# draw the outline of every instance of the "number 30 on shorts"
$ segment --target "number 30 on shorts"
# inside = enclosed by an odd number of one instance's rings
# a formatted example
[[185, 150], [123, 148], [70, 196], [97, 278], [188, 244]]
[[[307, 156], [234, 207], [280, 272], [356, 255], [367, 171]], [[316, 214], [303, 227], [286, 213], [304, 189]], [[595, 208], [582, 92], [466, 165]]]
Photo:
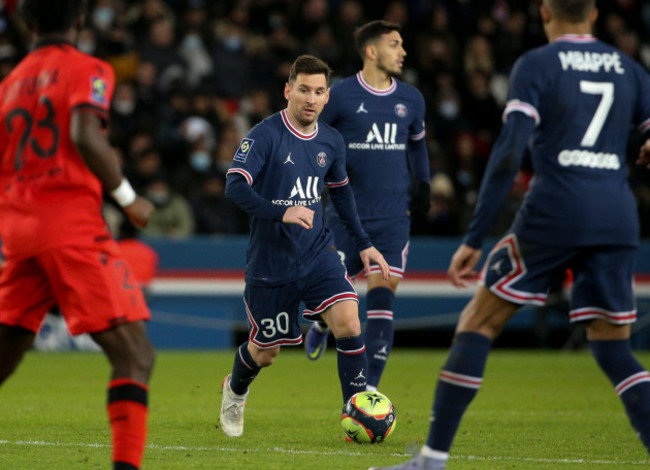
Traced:
[[267, 338], [273, 338], [278, 332], [284, 335], [289, 334], [289, 323], [290, 325], [289, 314], [286, 312], [281, 312], [274, 318], [276, 319], [270, 318], [262, 319], [260, 323], [261, 323], [261, 333]]

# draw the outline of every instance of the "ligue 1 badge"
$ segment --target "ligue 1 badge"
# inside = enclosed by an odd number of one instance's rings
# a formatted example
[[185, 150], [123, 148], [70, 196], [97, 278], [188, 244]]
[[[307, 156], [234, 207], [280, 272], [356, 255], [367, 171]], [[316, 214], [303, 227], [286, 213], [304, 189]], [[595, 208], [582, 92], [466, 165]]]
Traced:
[[319, 152], [316, 158], [317, 163], [320, 167], [324, 167], [326, 164], [327, 160], [327, 156], [325, 152]]
[[396, 104], [394, 110], [397, 116], [402, 118], [406, 117], [407, 113], [407, 109], [405, 105], [401, 103], [397, 103], [399, 104]]

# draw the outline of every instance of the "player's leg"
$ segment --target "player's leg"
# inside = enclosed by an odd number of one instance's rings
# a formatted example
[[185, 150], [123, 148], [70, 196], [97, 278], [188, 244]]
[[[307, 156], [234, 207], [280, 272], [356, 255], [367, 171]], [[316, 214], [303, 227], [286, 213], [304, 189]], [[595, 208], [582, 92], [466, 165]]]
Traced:
[[336, 342], [338, 370], [344, 404], [352, 395], [366, 389], [366, 377], [368, 366], [358, 313], [358, 303], [353, 300], [345, 300], [334, 304], [322, 313], [322, 317], [332, 332]]
[[295, 282], [284, 286], [271, 287], [246, 285], [243, 299], [249, 325], [249, 339], [238, 347], [235, 354], [232, 370], [224, 379], [222, 385], [222, 401], [220, 417], [221, 428], [225, 434], [231, 437], [242, 436], [244, 424], [244, 409], [249, 392], [249, 386], [254, 380], [262, 368], [272, 365], [280, 350], [280, 346], [301, 344], [302, 338], [298, 321], [298, 309], [300, 298], [300, 288]]
[[15, 370], [23, 358], [25, 353], [31, 348], [36, 334], [48, 310], [55, 301], [46, 275], [35, 259], [31, 258], [25, 260], [17, 261], [9, 260], [4, 263], [0, 275], [0, 384], [4, 382]]
[[113, 328], [91, 335], [105, 353], [111, 365], [111, 380], [109, 384], [107, 409], [113, 437], [113, 470], [132, 470], [140, 467], [146, 441], [148, 404], [148, 384], [154, 363], [154, 350], [146, 334], [145, 326], [143, 320], [119, 325]]
[[0, 325], [0, 385], [13, 373], [24, 356], [24, 354], [32, 346], [35, 336], [33, 331], [19, 327], [12, 327], [5, 325]]
[[146, 333], [145, 322], [151, 317], [139, 286], [129, 267], [123, 259], [114, 241], [108, 240], [93, 248], [65, 247], [51, 250], [38, 256], [39, 263], [46, 272], [57, 302], [66, 321], [71, 334], [89, 333], [104, 351], [111, 365], [111, 379], [108, 385], [107, 411], [111, 427], [113, 442], [112, 462], [114, 470], [131, 470], [140, 468], [146, 442], [147, 422], [148, 383], [154, 364], [154, 351]]
[[393, 307], [395, 296], [395, 292], [399, 283], [400, 277], [391, 275], [387, 281], [379, 274], [370, 274], [367, 280], [368, 290], [366, 296], [366, 308], [367, 320], [364, 340], [367, 349], [368, 367], [367, 389], [376, 391], [392, 348], [394, 335]]
[[650, 453], [650, 374], [633, 355], [630, 343], [631, 324], [636, 318], [632, 288], [632, 276], [636, 252], [634, 248], [618, 248], [600, 249], [585, 257], [583, 262], [574, 269], [574, 279], [570, 317], [572, 321], [588, 320], [587, 337], [594, 357], [600, 367], [614, 385], [616, 392], [623, 403], [630, 422], [646, 448]]
[[392, 348], [394, 333], [393, 308], [396, 290], [400, 280], [404, 274], [406, 267], [409, 248], [409, 219], [405, 217], [376, 221], [367, 221], [364, 226], [375, 246], [382, 254], [390, 267], [390, 276], [388, 280], [384, 280], [377, 265], [372, 265], [367, 280], [368, 291], [366, 297], [366, 324], [364, 336], [369, 364], [368, 385], [368, 390], [376, 390]]
[[308, 320], [324, 320], [334, 335], [337, 351], [337, 362], [344, 403], [355, 393], [366, 389], [367, 362], [358, 313], [358, 297], [353, 284], [335, 251], [326, 251], [319, 257], [316, 270], [305, 278], [309, 280], [302, 297], [306, 307], [303, 313], [303, 317]]
[[445, 469], [452, 443], [463, 415], [481, 386], [485, 366], [492, 342], [499, 334], [509, 318], [516, 312], [518, 306], [496, 296], [485, 287], [481, 286], [462, 312], [447, 359], [440, 372], [435, 392], [431, 422], [426, 444], [421, 450], [419, 455], [410, 461], [395, 466], [385, 467], [372, 467], [377, 470], [441, 470]]

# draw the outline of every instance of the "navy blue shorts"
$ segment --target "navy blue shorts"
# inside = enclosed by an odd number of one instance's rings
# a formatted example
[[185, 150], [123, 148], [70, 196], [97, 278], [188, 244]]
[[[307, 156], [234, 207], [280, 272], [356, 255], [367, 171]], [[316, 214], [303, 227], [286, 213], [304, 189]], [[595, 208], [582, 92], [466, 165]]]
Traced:
[[573, 273], [573, 280], [570, 299], [570, 321], [574, 322], [583, 320], [602, 319], [616, 325], [631, 323], [636, 320], [636, 310], [633, 289], [633, 271], [636, 259], [637, 248], [628, 246], [593, 246], [559, 247], [530, 242], [518, 238], [516, 234], [510, 233], [500, 240], [489, 254], [481, 273], [481, 280], [488, 289], [496, 295], [515, 304], [544, 305], [550, 288], [561, 283], [568, 269]]
[[[373, 245], [384, 257], [390, 268], [390, 275], [402, 278], [405, 272], [409, 247], [410, 218], [406, 217], [366, 221], [362, 223], [364, 229], [370, 237]], [[359, 251], [354, 242], [348, 235], [339, 217], [328, 214], [327, 225], [333, 232], [337, 249], [349, 273], [354, 277], [363, 271], [364, 267], [359, 255]], [[382, 273], [378, 265], [371, 264], [370, 273]]]
[[358, 297], [353, 284], [336, 252], [327, 250], [314, 264], [315, 268], [308, 276], [294, 282], [278, 286], [256, 286], [246, 285], [244, 293], [244, 303], [249, 324], [249, 341], [259, 348], [266, 349], [284, 345], [297, 345], [303, 342], [299, 320], [299, 311], [300, 301], [304, 303], [303, 317], [312, 321], [317, 321], [325, 310], [340, 301], [351, 300], [358, 302]]

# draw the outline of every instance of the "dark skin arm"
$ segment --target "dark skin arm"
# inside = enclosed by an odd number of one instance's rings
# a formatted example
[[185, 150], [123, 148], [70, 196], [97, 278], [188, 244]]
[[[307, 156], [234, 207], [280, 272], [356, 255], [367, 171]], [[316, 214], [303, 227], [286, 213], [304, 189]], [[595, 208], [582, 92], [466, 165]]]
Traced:
[[[79, 111], [72, 113], [70, 127], [70, 136], [72, 141], [88, 167], [108, 191], [116, 189], [122, 181], [123, 175], [117, 159], [104, 133], [101, 119], [92, 112]], [[153, 211], [153, 205], [144, 198], [137, 196], [134, 201], [123, 209], [133, 224], [140, 228], [146, 226]]]

